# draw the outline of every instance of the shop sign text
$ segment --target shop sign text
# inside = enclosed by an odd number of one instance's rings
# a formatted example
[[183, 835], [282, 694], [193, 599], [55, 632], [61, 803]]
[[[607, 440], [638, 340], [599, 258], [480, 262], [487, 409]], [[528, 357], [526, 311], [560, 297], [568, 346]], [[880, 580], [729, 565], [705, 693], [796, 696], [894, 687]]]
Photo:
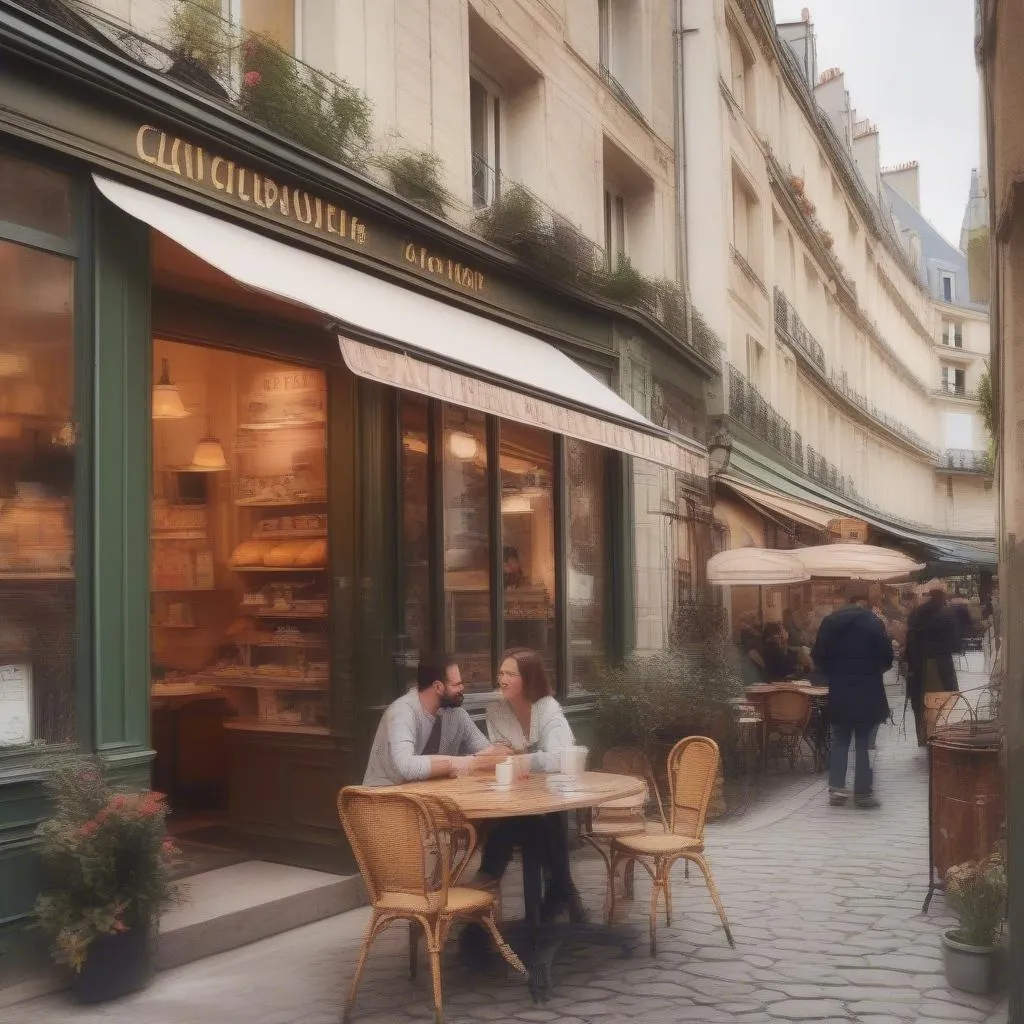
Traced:
[[483, 292], [485, 285], [485, 279], [483, 273], [449, 258], [431, 254], [425, 246], [408, 241], [403, 248], [403, 255], [406, 262], [433, 276], [439, 277], [470, 291]]
[[327, 237], [362, 246], [367, 243], [367, 227], [360, 219], [343, 208], [305, 190], [280, 183], [272, 178], [149, 125], [141, 125], [136, 134], [136, 154], [140, 160], [160, 170], [233, 198], [244, 204], [273, 213], [302, 227]]

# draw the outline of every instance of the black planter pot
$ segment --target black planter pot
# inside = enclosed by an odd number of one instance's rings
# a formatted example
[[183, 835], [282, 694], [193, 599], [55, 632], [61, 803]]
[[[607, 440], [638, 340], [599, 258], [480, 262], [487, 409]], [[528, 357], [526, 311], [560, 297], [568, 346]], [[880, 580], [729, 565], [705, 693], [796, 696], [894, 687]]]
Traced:
[[220, 100], [227, 101], [229, 97], [227, 91], [213, 75], [193, 60], [185, 57], [177, 57], [166, 73], [170, 77]]
[[123, 932], [108, 934], [97, 939], [90, 945], [87, 957], [81, 971], [72, 974], [71, 989], [76, 1000], [81, 1003], [99, 1003], [117, 998], [146, 987], [151, 981], [155, 972], [155, 931], [146, 925]]

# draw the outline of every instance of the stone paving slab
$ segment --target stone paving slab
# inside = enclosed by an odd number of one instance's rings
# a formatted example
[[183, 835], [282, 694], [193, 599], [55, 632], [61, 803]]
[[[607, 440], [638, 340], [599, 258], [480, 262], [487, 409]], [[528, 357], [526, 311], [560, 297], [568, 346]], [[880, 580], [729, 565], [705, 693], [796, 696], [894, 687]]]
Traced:
[[[925, 754], [890, 726], [880, 733], [875, 788], [884, 805], [877, 812], [828, 807], [825, 777], [799, 772], [772, 780], [770, 793], [743, 816], [709, 826], [708, 852], [738, 945], [730, 950], [699, 874], [674, 882], [674, 927], [659, 926], [659, 955], [652, 960], [646, 948], [647, 889], [642, 871], [637, 873], [637, 901], [623, 905], [641, 940], [631, 958], [610, 950], [563, 952], [556, 966], [555, 990], [548, 1004], [533, 1006], [523, 980], [497, 968], [483, 975], [468, 974], [450, 954], [445, 967], [446, 1019], [452, 1024], [498, 1021], [579, 1024], [699, 1022], [703, 1024], [782, 1024], [805, 1021], [857, 1024], [1004, 1024], [1005, 1003], [948, 991], [942, 974], [939, 935], [951, 921], [938, 895], [927, 917], [920, 912], [927, 884], [927, 787]], [[18, 1005], [5, 1012], [3, 1024], [336, 1024], [369, 915], [361, 909], [162, 974], [148, 991], [104, 1007], [78, 1009], [61, 994]], [[355, 1014], [361, 1024], [388, 1024], [432, 1019], [428, 969], [413, 983], [408, 977], [404, 926], [383, 934], [371, 953]], [[594, 853], [580, 851], [573, 866], [589, 907], [599, 914], [603, 896], [602, 865]], [[512, 878], [506, 886], [506, 914], [514, 914], [518, 896]]]

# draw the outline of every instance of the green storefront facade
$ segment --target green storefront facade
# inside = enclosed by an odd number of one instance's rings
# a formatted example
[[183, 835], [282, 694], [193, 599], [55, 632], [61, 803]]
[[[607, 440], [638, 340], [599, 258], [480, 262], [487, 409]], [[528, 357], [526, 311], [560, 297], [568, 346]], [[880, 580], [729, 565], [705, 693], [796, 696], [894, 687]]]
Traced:
[[[32, 835], [46, 808], [43, 787], [49, 756], [71, 747], [97, 752], [117, 777], [136, 785], [162, 784], [207, 815], [215, 807], [235, 831], [307, 847], [340, 845], [333, 798], [340, 785], [358, 781], [380, 710], [408, 684], [417, 650], [452, 646], [470, 667], [470, 705], [481, 706], [501, 649], [517, 642], [542, 649], [580, 735], [587, 735], [587, 674], [631, 648], [634, 611], [632, 438], [678, 448], [677, 479], [696, 505], [707, 499], [703, 447], [667, 431], [605, 416], [620, 443], [587, 443], [594, 410], [563, 402], [561, 411], [590, 427], [566, 432], [536, 426], [557, 403], [525, 386], [511, 399], [503, 381], [442, 357], [427, 360], [434, 384], [403, 387], [393, 367], [408, 354], [399, 343], [324, 312], [335, 303], [286, 301], [274, 259], [253, 271], [267, 287], [251, 287], [172, 236], [188, 220], [255, 235], [325, 264], [349, 267], [437, 309], [478, 317], [484, 339], [495, 323], [569, 355], [612, 393], [637, 380], [637, 355], [690, 411], [687, 432], [704, 440], [704, 384], [717, 371], [712, 361], [683, 346], [649, 317], [545, 280], [536, 270], [352, 174], [265, 132], [229, 108], [135, 64], [109, 44], [0, 0], [0, 266], [3, 333], [0, 343], [0, 649], [9, 709], [0, 716], [0, 948], [22, 933], [40, 882]], [[122, 194], [185, 210], [166, 234], [106, 196]], [[154, 419], [154, 388], [179, 384], [184, 408]], [[478, 394], [519, 404], [519, 420], [483, 410]]]

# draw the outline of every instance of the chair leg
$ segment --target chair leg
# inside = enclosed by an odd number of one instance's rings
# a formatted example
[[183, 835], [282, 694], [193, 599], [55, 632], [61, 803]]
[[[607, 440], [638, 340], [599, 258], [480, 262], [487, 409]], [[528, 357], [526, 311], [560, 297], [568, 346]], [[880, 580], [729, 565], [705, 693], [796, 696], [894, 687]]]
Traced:
[[631, 861], [626, 865], [623, 875], [624, 899], [632, 901], [635, 897], [635, 862]]
[[702, 854], [695, 854], [690, 857], [698, 866], [703, 874], [710, 894], [720, 918], [728, 941], [731, 947], [736, 947], [726, 913], [718, 892], [709, 863]]
[[[606, 922], [610, 925], [613, 920], [615, 909], [616, 898], [615, 885], [616, 873], [620, 860], [613, 852], [609, 861], [606, 900]], [[632, 863], [627, 861], [624, 870], [628, 871]]]
[[[425, 927], [427, 946], [430, 958], [434, 1005], [435, 1024], [443, 1024], [443, 996], [441, 966], [441, 947], [438, 934]], [[434, 927], [439, 929], [439, 924]]]
[[414, 921], [409, 921], [409, 964], [410, 978], [415, 980], [417, 976], [418, 962], [418, 946], [420, 926]]
[[657, 952], [657, 943], [656, 936], [658, 912], [658, 901], [665, 883], [665, 865], [659, 860], [655, 860], [655, 868], [652, 877], [650, 916], [650, 952], [653, 957]]
[[343, 1022], [347, 1023], [351, 1021], [357, 993], [370, 948], [378, 932], [378, 918], [374, 915], [369, 926], [360, 951], [343, 1014]]
[[490, 933], [499, 952], [509, 965], [521, 973], [528, 973], [526, 968], [516, 953], [508, 944], [498, 930], [493, 914], [486, 914], [480, 919]]
[[669, 875], [669, 870], [667, 868], [665, 882], [665, 910], [666, 926], [671, 928], [672, 920], [672, 894], [671, 879]]
[[684, 877], [687, 881], [690, 877], [689, 868], [689, 861], [684, 862]]

